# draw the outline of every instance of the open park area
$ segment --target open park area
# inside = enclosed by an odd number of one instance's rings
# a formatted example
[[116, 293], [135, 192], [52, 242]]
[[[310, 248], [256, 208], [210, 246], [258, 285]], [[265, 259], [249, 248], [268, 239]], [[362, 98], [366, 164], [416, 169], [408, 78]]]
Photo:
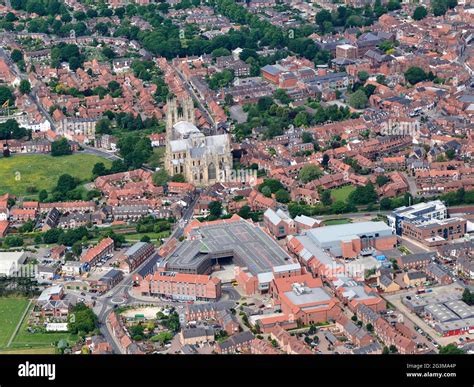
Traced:
[[54, 157], [49, 155], [17, 155], [13, 154], [10, 158], [2, 158], [0, 162], [0, 194], [8, 193], [19, 196], [27, 195], [32, 197], [36, 193], [44, 189], [50, 192], [55, 186], [60, 175], [64, 174], [68, 174], [85, 182], [90, 181], [92, 177], [92, 170], [95, 164], [99, 162], [103, 162], [106, 168], [110, 168], [111, 162], [108, 160], [99, 156], [88, 154], [75, 154], [71, 155]]

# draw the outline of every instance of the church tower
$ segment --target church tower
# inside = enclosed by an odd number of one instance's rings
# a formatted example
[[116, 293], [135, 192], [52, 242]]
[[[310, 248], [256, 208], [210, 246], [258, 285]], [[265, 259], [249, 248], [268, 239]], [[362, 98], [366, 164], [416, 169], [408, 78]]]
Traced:
[[195, 126], [194, 102], [190, 96], [182, 101], [183, 119], [185, 121], [191, 123]]

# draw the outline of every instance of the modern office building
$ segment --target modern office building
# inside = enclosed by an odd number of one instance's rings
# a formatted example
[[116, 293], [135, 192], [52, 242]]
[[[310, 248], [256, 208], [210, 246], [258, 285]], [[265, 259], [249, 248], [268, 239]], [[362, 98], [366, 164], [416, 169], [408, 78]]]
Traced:
[[425, 203], [420, 203], [409, 206], [405, 206], [394, 209], [391, 214], [387, 216], [388, 223], [395, 231], [397, 235], [402, 235], [403, 229], [402, 221], [415, 223], [424, 222], [434, 219], [442, 220], [448, 218], [447, 209], [444, 203], [439, 200], [436, 200]]

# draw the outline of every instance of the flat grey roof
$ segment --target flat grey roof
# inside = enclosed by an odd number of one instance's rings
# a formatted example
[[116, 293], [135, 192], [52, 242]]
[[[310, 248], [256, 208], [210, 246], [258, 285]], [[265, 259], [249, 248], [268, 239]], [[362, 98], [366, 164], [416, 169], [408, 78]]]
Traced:
[[446, 302], [444, 305], [458, 315], [462, 319], [474, 317], [474, 307], [472, 306], [467, 305], [464, 301], [460, 300], [454, 300], [452, 301]]
[[355, 236], [360, 236], [366, 234], [381, 233], [384, 235], [392, 235], [392, 229], [383, 222], [358, 222], [356, 223], [328, 226], [312, 229], [307, 232], [314, 239], [320, 243], [326, 243], [341, 240], [351, 239]]
[[314, 256], [322, 263], [326, 265], [334, 265], [335, 268], [343, 265], [339, 263], [327, 253], [318, 246], [312, 238], [308, 235], [301, 235], [295, 237], [300, 241], [304, 248], [300, 253], [300, 255], [303, 259], [307, 260]]
[[331, 300], [331, 297], [321, 288], [307, 288], [307, 292], [300, 295], [297, 294], [293, 291], [288, 291], [284, 293], [293, 304], [298, 305], [308, 304], [313, 303], [327, 301]]
[[259, 227], [243, 220], [234, 222], [205, 225], [191, 231], [190, 237], [198, 239], [183, 241], [174, 252], [167, 258], [167, 265], [177, 271], [181, 270], [197, 269], [203, 261], [214, 258], [234, 257], [239, 265], [247, 267], [251, 274], [255, 275], [272, 271], [273, 267], [294, 263], [289, 255], [269, 236]]
[[437, 329], [443, 332], [451, 331], [452, 330], [456, 330], [464, 328], [468, 326], [473, 326], [474, 324], [474, 318], [469, 318], [467, 319], [462, 319], [454, 321], [452, 321], [444, 323], [437, 323], [435, 326]]
[[429, 313], [433, 316], [433, 318], [439, 322], [445, 322], [449, 321], [458, 320], [459, 316], [457, 315], [445, 306], [442, 304], [436, 304], [434, 305], [429, 305], [425, 307], [425, 311]]

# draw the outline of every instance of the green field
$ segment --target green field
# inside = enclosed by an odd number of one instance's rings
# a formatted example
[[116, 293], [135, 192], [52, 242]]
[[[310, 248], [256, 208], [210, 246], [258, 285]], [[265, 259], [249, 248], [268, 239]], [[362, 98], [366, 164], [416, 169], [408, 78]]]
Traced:
[[353, 186], [344, 186], [339, 188], [333, 189], [331, 191], [331, 196], [334, 202], [335, 201], [340, 201], [345, 202], [349, 196], [351, 192], [353, 192], [356, 188]]
[[351, 223], [351, 220], [347, 218], [343, 218], [339, 219], [335, 219], [325, 220], [324, 223], [325, 226], [335, 225], [346, 224]]
[[56, 348], [54, 347], [47, 347], [43, 348], [34, 348], [20, 349], [16, 349], [0, 350], [0, 355], [7, 355], [11, 354], [20, 355], [20, 354], [25, 355], [31, 355], [40, 354], [45, 355], [52, 354], [56, 354]]
[[[71, 344], [75, 343], [78, 340], [77, 335], [73, 335], [66, 332], [42, 332], [32, 333], [28, 332], [28, 318], [25, 318], [20, 328], [11, 345], [11, 349], [45, 348], [52, 348], [54, 344], [62, 339], [64, 339]], [[32, 305], [30, 312], [30, 314], [33, 307]]]
[[24, 298], [15, 298], [0, 298], [0, 348], [5, 348], [10, 338], [14, 332], [16, 327], [20, 321], [25, 310], [29, 303], [28, 299]]
[[110, 161], [99, 156], [87, 154], [74, 154], [72, 155], [56, 157], [48, 155], [14, 155], [9, 158], [2, 158], [0, 161], [0, 194], [9, 193], [20, 196], [25, 195], [31, 196], [31, 187], [33, 187], [38, 191], [45, 189], [50, 192], [55, 186], [58, 178], [61, 174], [69, 174], [80, 179], [82, 181], [90, 181], [94, 164], [102, 161], [106, 167], [110, 167], [111, 163]]

